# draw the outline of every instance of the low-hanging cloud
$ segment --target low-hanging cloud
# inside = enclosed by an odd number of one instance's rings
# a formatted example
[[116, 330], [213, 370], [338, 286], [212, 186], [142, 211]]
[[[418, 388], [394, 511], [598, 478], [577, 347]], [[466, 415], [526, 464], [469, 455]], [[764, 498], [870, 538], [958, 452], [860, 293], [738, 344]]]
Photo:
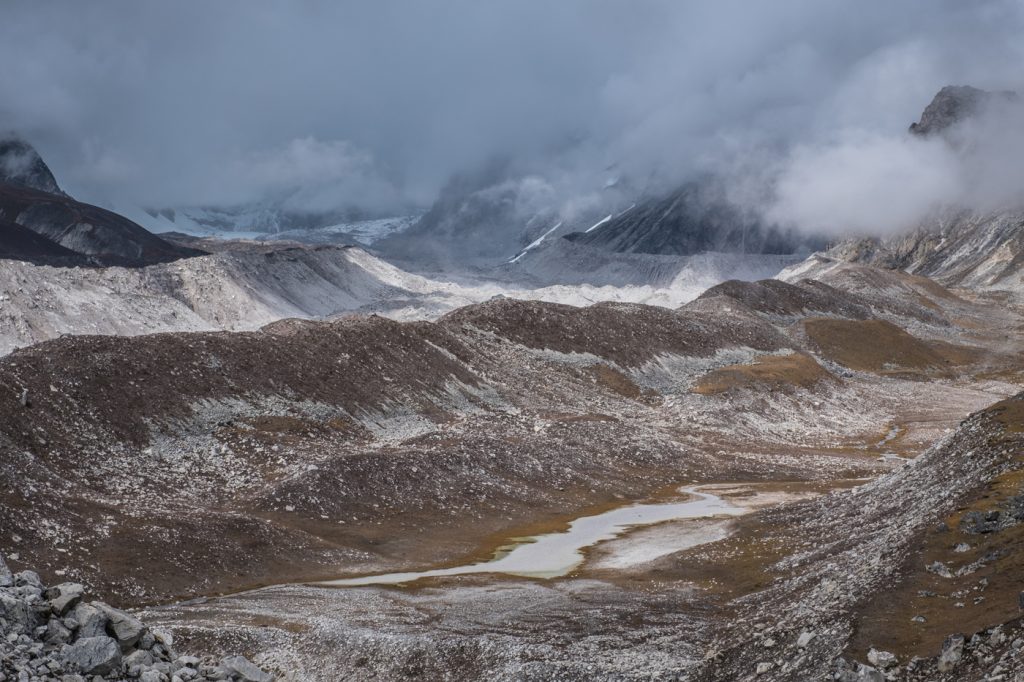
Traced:
[[722, 0], [616, 2], [611, 0], [359, 2], [235, 0], [213, 3], [143, 3], [126, 0], [33, 2], [15, 0], [0, 7], [0, 129], [18, 130], [38, 146], [69, 192], [101, 203], [158, 206], [243, 203], [270, 198], [311, 210], [356, 206], [382, 211], [431, 202], [449, 177], [504, 156], [534, 194], [568, 207], [588, 206], [611, 179], [625, 178], [636, 191], [657, 191], [701, 172], [741, 173], [737, 185], [756, 175], [779, 192], [778, 201], [764, 203], [776, 218], [815, 229], [837, 225], [872, 231], [907, 222], [935, 194], [950, 196], [950, 183], [963, 182], [964, 167], [931, 142], [911, 141], [902, 133], [942, 84], [969, 83], [988, 88], [1016, 88], [1024, 57], [1020, 42], [1024, 13], [1020, 0], [888, 0], [786, 0], [770, 3]]
[[905, 231], [918, 226], [924, 219], [948, 210], [969, 209], [979, 211], [1018, 209], [1024, 206], [1024, 176], [1020, 163], [1024, 150], [1024, 107], [1018, 98], [998, 99], [944, 130], [927, 135], [904, 133], [878, 134], [856, 129], [842, 131], [838, 137], [825, 143], [798, 145], [781, 160], [773, 176], [774, 192], [765, 212], [771, 220], [818, 233], [878, 235]]

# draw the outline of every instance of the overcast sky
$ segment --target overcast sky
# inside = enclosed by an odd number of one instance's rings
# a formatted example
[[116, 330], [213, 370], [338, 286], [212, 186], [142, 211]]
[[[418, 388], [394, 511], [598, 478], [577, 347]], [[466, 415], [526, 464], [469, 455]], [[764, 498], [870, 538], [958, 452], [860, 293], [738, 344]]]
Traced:
[[428, 204], [452, 173], [477, 167], [496, 155], [509, 155], [524, 171], [549, 176], [562, 192], [583, 191], [617, 174], [675, 182], [698, 169], [781, 164], [793, 183], [848, 151], [850, 141], [881, 157], [944, 83], [969, 83], [988, 88], [1020, 89], [1024, 63], [1024, 3], [1020, 0], [772, 0], [617, 0], [450, 0], [142, 2], [6, 1], [0, 9], [0, 129], [17, 130], [38, 146], [67, 190], [86, 200], [156, 206], [232, 204], [285, 195], [314, 209], [354, 203], [379, 208], [406, 203]]

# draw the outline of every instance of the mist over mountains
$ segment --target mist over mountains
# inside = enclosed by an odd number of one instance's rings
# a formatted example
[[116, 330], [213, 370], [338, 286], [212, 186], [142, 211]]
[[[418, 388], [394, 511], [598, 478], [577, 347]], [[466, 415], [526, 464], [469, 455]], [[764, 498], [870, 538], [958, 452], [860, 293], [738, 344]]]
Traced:
[[[16, 130], [37, 146], [71, 194], [107, 207], [170, 210], [198, 207], [249, 216], [254, 206], [294, 227], [297, 214], [314, 228], [342, 219], [375, 218], [428, 210], [454, 178], [472, 177], [479, 189], [495, 159], [507, 159], [507, 173], [494, 183], [494, 193], [515, 193], [508, 219], [491, 223], [496, 244], [522, 248], [561, 220], [588, 226], [643, 199], [666, 197], [690, 180], [709, 174], [728, 178], [739, 203], [782, 225], [807, 231], [890, 231], [914, 220], [976, 171], [970, 163], [964, 172], [936, 143], [905, 140], [901, 133], [943, 84], [969, 83], [985, 89], [1018, 89], [1022, 11], [1017, 2], [997, 0], [968, 7], [955, 2], [870, 3], [869, 11], [842, 3], [792, 0], [761, 7], [737, 2], [674, 3], [651, 0], [627, 8], [613, 3], [521, 3], [490, 9], [468, 2], [403, 6], [313, 2], [291, 7], [259, 2], [168, 9], [113, 2], [83, 10], [75, 3], [56, 3], [41, 11], [28, 1], [9, 4], [0, 36], [5, 59], [34, 65], [0, 75], [0, 129]], [[958, 192], [963, 200], [995, 200], [979, 182]], [[894, 205], [893, 217], [882, 219], [865, 206]], [[813, 182], [817, 204], [793, 196]], [[1019, 185], [1019, 173], [992, 174]]]

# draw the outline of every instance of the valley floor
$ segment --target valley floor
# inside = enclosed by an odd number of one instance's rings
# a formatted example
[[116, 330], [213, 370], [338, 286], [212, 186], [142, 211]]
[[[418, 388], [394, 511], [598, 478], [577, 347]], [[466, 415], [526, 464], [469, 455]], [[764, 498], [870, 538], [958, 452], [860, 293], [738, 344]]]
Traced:
[[[284, 679], [616, 680], [869, 679], [880, 670], [909, 680], [1020, 673], [1019, 619], [1024, 411], [1021, 399], [1024, 318], [1015, 307], [909, 275], [853, 265], [832, 269], [814, 281], [725, 282], [678, 309], [621, 303], [574, 306], [499, 298], [452, 311], [431, 322], [399, 322], [371, 315], [328, 321], [282, 320], [248, 332], [180, 332], [130, 337], [66, 335], [0, 357], [0, 380], [9, 400], [0, 414], [0, 526], [12, 566], [87, 584], [115, 605], [144, 608], [143, 619], [170, 632], [188, 650], [243, 653]], [[482, 574], [430, 578], [399, 586], [325, 587], [312, 584], [345, 577], [452, 566], [488, 559], [511, 539], [562, 530], [574, 519], [639, 502], [671, 499], [681, 485], [715, 493], [748, 513], [643, 526], [589, 548], [582, 566], [565, 576], [545, 578]]]

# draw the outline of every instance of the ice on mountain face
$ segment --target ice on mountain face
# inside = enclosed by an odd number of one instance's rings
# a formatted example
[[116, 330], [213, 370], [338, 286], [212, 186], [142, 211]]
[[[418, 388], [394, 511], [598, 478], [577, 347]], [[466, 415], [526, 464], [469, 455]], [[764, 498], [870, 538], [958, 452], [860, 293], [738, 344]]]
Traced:
[[263, 208], [232, 210], [193, 207], [162, 211], [152, 211], [129, 207], [116, 207], [118, 212], [129, 217], [154, 233], [177, 232], [193, 236], [229, 239], [268, 240], [287, 240], [313, 244], [356, 243], [370, 245], [385, 237], [402, 232], [414, 224], [421, 216], [416, 214], [316, 225], [316, 218], [311, 218], [312, 224], [308, 227], [288, 228], [292, 221], [286, 220], [275, 210]]
[[586, 230], [585, 233], [590, 233], [612, 220], [613, 216], [614, 215], [610, 214]]
[[284, 231], [272, 236], [276, 239], [293, 239], [297, 241], [316, 243], [323, 240], [338, 241], [339, 237], [349, 237], [364, 245], [371, 245], [375, 242], [388, 236], [402, 232], [410, 227], [419, 219], [420, 215], [411, 215], [342, 223], [319, 228]]
[[519, 261], [527, 253], [540, 245], [543, 241], [560, 227], [564, 224], [561, 220], [559, 222], [537, 239], [532, 242], [517, 255], [507, 262], [511, 264]]

